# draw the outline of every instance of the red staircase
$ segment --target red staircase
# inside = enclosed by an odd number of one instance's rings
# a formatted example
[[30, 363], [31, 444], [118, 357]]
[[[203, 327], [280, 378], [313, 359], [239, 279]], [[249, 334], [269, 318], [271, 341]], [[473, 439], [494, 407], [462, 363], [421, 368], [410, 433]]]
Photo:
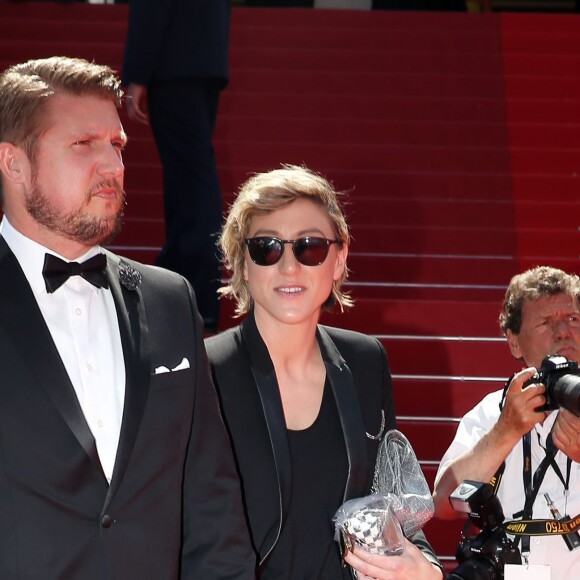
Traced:
[[[349, 261], [353, 271], [350, 286], [357, 303], [351, 313], [325, 315], [324, 321], [378, 335], [387, 348], [392, 368], [399, 426], [411, 439], [430, 483], [461, 415], [519, 366], [509, 355], [496, 323], [503, 292], [512, 275], [535, 264], [549, 264], [580, 273], [580, 16], [569, 14], [480, 14], [236, 8], [233, 12], [231, 39], [231, 83], [223, 95], [215, 143], [225, 205], [251, 172], [273, 168], [282, 163], [303, 163], [331, 178], [337, 187], [349, 192], [347, 210], [354, 238]], [[120, 68], [126, 25], [126, 5], [0, 3], [0, 67], [28, 58], [57, 54], [79, 55]], [[163, 241], [161, 171], [149, 131], [124, 120], [131, 139], [126, 153], [128, 206], [125, 226], [113, 249], [150, 263]], [[460, 526], [431, 521], [425, 532], [450, 569]], [[224, 303], [221, 320], [223, 327], [231, 325], [232, 304]]]

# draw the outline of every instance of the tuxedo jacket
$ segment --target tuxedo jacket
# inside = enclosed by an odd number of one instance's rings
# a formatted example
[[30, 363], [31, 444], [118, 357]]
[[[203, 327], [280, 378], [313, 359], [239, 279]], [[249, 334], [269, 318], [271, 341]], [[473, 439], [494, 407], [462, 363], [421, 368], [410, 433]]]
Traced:
[[[101, 468], [95, 444], [66, 371], [28, 283], [15, 256], [0, 237], [0, 539], [0, 577], [4, 580], [162, 580], [254, 577], [255, 558], [248, 540], [235, 468], [208, 369], [193, 292], [183, 278], [163, 270], [121, 259], [107, 251], [107, 271], [118, 317], [126, 374], [124, 411], [116, 461], [110, 487]], [[186, 358], [190, 368], [156, 375], [156, 367], [174, 368]]]
[[[277, 541], [292, 499], [292, 470], [287, 432], [279, 390], [272, 361], [257, 328], [254, 317], [251, 313], [239, 326], [205, 340], [206, 347], [223, 414], [232, 444], [242, 487], [245, 507], [254, 546], [260, 566], [264, 566]], [[379, 340], [356, 332], [319, 325], [317, 331], [317, 339], [340, 418], [348, 460], [349, 470], [344, 491], [344, 501], [370, 494], [379, 441], [383, 434], [396, 427], [391, 380], [386, 354]], [[434, 563], [439, 562], [420, 531], [412, 539]]]
[[131, 82], [150, 85], [152, 82], [189, 80], [199, 78], [216, 78], [226, 82], [228, 77], [228, 44], [230, 13], [230, 0], [130, 0], [128, 30], [126, 41], [122, 74], [123, 85]]

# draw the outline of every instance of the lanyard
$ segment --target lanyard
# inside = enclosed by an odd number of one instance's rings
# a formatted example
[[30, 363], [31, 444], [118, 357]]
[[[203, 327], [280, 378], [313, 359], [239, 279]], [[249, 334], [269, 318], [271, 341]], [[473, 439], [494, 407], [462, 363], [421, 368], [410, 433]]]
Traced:
[[[546, 440], [545, 456], [536, 470], [532, 478], [531, 471], [531, 433], [529, 432], [523, 436], [522, 440], [523, 448], [523, 481], [525, 493], [525, 500], [524, 509], [520, 512], [513, 514], [513, 517], [527, 520], [531, 519], [534, 503], [548, 468], [551, 466], [558, 478], [562, 481], [565, 493], [568, 493], [571, 468], [571, 459], [567, 457], [567, 468], [566, 478], [564, 478], [555, 458], [558, 451], [552, 440], [552, 433], [550, 432]], [[522, 537], [522, 552], [527, 553], [530, 551], [530, 537], [526, 535]]]

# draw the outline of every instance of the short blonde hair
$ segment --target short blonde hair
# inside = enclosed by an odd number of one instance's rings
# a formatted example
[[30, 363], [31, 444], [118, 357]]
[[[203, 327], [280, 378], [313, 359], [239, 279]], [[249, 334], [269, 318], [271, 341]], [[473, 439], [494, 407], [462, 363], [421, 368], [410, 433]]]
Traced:
[[[236, 315], [240, 316], [252, 308], [252, 299], [247, 282], [244, 278], [245, 255], [244, 250], [244, 242], [248, 235], [253, 217], [270, 213], [284, 207], [298, 199], [306, 198], [326, 209], [332, 225], [336, 239], [347, 245], [351, 241], [345, 217], [338, 199], [339, 195], [328, 180], [307, 168], [293, 165], [283, 165], [281, 168], [256, 174], [246, 181], [241, 187], [237, 196], [228, 213], [219, 241], [224, 264], [231, 272], [232, 276], [228, 284], [218, 290], [220, 294], [232, 297], [236, 302]], [[337, 302], [342, 310], [354, 303], [348, 294], [341, 290], [341, 284], [349, 277], [346, 265], [341, 278], [333, 283], [331, 294], [323, 305], [323, 309], [329, 309]]]

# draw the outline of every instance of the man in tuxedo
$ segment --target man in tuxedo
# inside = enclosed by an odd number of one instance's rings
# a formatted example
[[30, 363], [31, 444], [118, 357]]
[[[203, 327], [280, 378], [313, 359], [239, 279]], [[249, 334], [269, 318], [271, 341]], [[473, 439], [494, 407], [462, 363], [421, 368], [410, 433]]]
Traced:
[[208, 329], [214, 329], [218, 321], [219, 310], [217, 293], [220, 283], [220, 271], [216, 243], [222, 220], [221, 196], [212, 141], [220, 94], [228, 79], [228, 53], [230, 0], [131, 0], [122, 74], [123, 85], [127, 85], [127, 113], [132, 120], [150, 124], [163, 168], [163, 185], [166, 240], [155, 264], [182, 274], [191, 282], [196, 294], [200, 311]]
[[121, 101], [120, 83], [110, 68], [78, 59], [54, 57], [15, 65], [0, 75], [0, 192], [4, 214], [0, 232], [0, 512], [0, 578], [35, 580], [179, 580], [253, 578], [255, 565], [242, 512], [239, 485], [208, 369], [202, 339], [202, 323], [190, 285], [178, 274], [118, 257], [99, 246], [118, 230], [124, 200], [122, 151], [127, 140], [116, 110]]

